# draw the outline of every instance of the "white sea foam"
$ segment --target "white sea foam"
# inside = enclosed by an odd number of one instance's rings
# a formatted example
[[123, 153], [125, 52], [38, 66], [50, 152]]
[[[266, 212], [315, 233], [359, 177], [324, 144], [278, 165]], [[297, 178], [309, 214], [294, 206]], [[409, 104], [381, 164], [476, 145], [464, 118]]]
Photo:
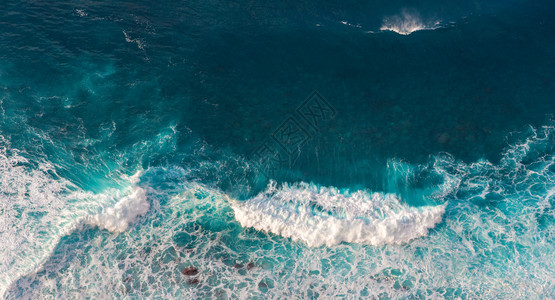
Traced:
[[88, 13], [83, 9], [75, 9], [75, 11], [80, 17], [84, 17], [88, 15]]
[[140, 173], [123, 179], [132, 186], [127, 190], [108, 189], [104, 193], [96, 194], [81, 190], [70, 182], [57, 174], [53, 165], [46, 161], [38, 162], [26, 157], [25, 153], [12, 148], [9, 142], [0, 135], [0, 299], [8, 288], [20, 277], [37, 271], [49, 257], [62, 237], [69, 234], [84, 224], [90, 224], [116, 232], [123, 231], [140, 215], [145, 213], [148, 208], [145, 191], [137, 185]]
[[395, 194], [371, 193], [367, 191], [359, 191], [352, 193], [339, 190], [335, 188], [319, 187], [313, 184], [304, 183], [289, 185], [285, 184], [278, 189], [273, 181], [266, 191], [245, 202], [235, 202], [231, 205], [235, 213], [235, 217], [243, 227], [252, 227], [258, 230], [269, 232], [304, 242], [312, 247], [325, 245], [332, 246], [343, 242], [376, 245], [405, 243], [413, 239], [426, 235], [428, 230], [440, 222], [445, 209], [445, 205], [421, 207], [411, 207], [402, 203]]
[[[8, 141], [0, 135], [0, 280], [0, 298], [15, 279], [36, 269], [47, 257], [54, 248], [60, 237], [73, 230], [75, 221], [83, 211], [69, 203], [80, 198], [83, 194], [72, 191], [74, 187], [68, 182], [57, 177], [54, 168], [48, 163], [33, 164], [18, 151], [11, 149]], [[69, 206], [74, 209], [66, 210]]]
[[85, 219], [85, 223], [91, 225], [99, 227], [101, 229], [106, 229], [112, 232], [122, 232], [128, 229], [130, 223], [134, 223], [138, 217], [143, 215], [150, 209], [145, 190], [142, 188], [135, 186], [130, 193], [119, 200], [113, 207], [109, 207], [99, 214], [89, 216]]
[[354, 24], [350, 23], [347, 21], [341, 21], [340, 23], [344, 25], [353, 27], [357, 28], [361, 28], [363, 27], [359, 24]]
[[400, 14], [389, 17], [384, 18], [380, 30], [385, 31], [392, 31], [402, 35], [408, 35], [416, 31], [425, 30], [432, 30], [440, 28], [440, 21], [434, 20], [423, 21], [418, 13], [405, 10]]
[[129, 191], [122, 192], [118, 191], [115, 192], [115, 198], [119, 200], [112, 206], [105, 207], [102, 212], [98, 214], [86, 217], [84, 221], [88, 225], [96, 226], [101, 229], [106, 229], [113, 232], [122, 232], [127, 230], [130, 224], [135, 222], [139, 217], [143, 215], [149, 210], [150, 206], [147, 200], [146, 190], [136, 185], [139, 181], [140, 176], [144, 173], [140, 170], [131, 176], [124, 176], [123, 179], [132, 184], [132, 186]]
[[123, 32], [126, 42], [131, 43], [135, 43], [140, 50], [144, 50], [144, 46], [143, 41], [139, 38], [131, 38], [129, 34], [125, 31], [123, 31]]

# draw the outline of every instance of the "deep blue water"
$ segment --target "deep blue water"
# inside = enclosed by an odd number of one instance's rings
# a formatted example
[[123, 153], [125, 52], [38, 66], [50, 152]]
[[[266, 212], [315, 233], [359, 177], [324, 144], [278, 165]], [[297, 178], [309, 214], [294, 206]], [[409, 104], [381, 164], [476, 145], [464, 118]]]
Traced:
[[391, 1], [387, 3], [348, 1], [295, 2], [145, 1], [6, 1], [0, 2], [0, 295], [4, 298], [217, 298], [364, 298], [403, 299], [550, 298], [555, 292], [555, 30], [553, 1]]

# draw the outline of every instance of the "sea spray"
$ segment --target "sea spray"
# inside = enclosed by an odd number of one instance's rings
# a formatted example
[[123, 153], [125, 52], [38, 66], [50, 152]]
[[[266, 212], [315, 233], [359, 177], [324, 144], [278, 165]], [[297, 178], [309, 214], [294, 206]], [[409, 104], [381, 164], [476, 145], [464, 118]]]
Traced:
[[419, 13], [407, 10], [403, 10], [400, 14], [384, 18], [382, 25], [379, 30], [386, 31], [392, 31], [401, 35], [408, 35], [414, 32], [422, 30], [432, 30], [436, 29], [440, 27], [440, 21], [436, 20], [429, 20], [423, 21]]

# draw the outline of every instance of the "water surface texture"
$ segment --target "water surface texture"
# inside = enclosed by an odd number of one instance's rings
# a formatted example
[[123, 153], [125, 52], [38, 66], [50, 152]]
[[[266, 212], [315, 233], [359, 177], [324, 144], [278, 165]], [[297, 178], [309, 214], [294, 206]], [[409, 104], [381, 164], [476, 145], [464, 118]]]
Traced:
[[553, 1], [494, 0], [460, 1], [288, 1], [4, 1], [0, 5], [0, 298], [187, 299], [350, 298], [421, 299], [547, 298], [555, 294], [555, 25]]

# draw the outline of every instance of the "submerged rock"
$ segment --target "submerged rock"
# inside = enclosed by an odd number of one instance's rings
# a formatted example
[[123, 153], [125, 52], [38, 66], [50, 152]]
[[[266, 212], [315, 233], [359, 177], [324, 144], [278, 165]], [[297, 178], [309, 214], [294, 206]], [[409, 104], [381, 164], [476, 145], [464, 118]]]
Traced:
[[243, 264], [237, 263], [233, 266], [237, 269], [243, 268]]
[[195, 275], [198, 274], [198, 269], [194, 267], [189, 267], [184, 269], [183, 269], [182, 273], [184, 274], [182, 275], [193, 276]]

